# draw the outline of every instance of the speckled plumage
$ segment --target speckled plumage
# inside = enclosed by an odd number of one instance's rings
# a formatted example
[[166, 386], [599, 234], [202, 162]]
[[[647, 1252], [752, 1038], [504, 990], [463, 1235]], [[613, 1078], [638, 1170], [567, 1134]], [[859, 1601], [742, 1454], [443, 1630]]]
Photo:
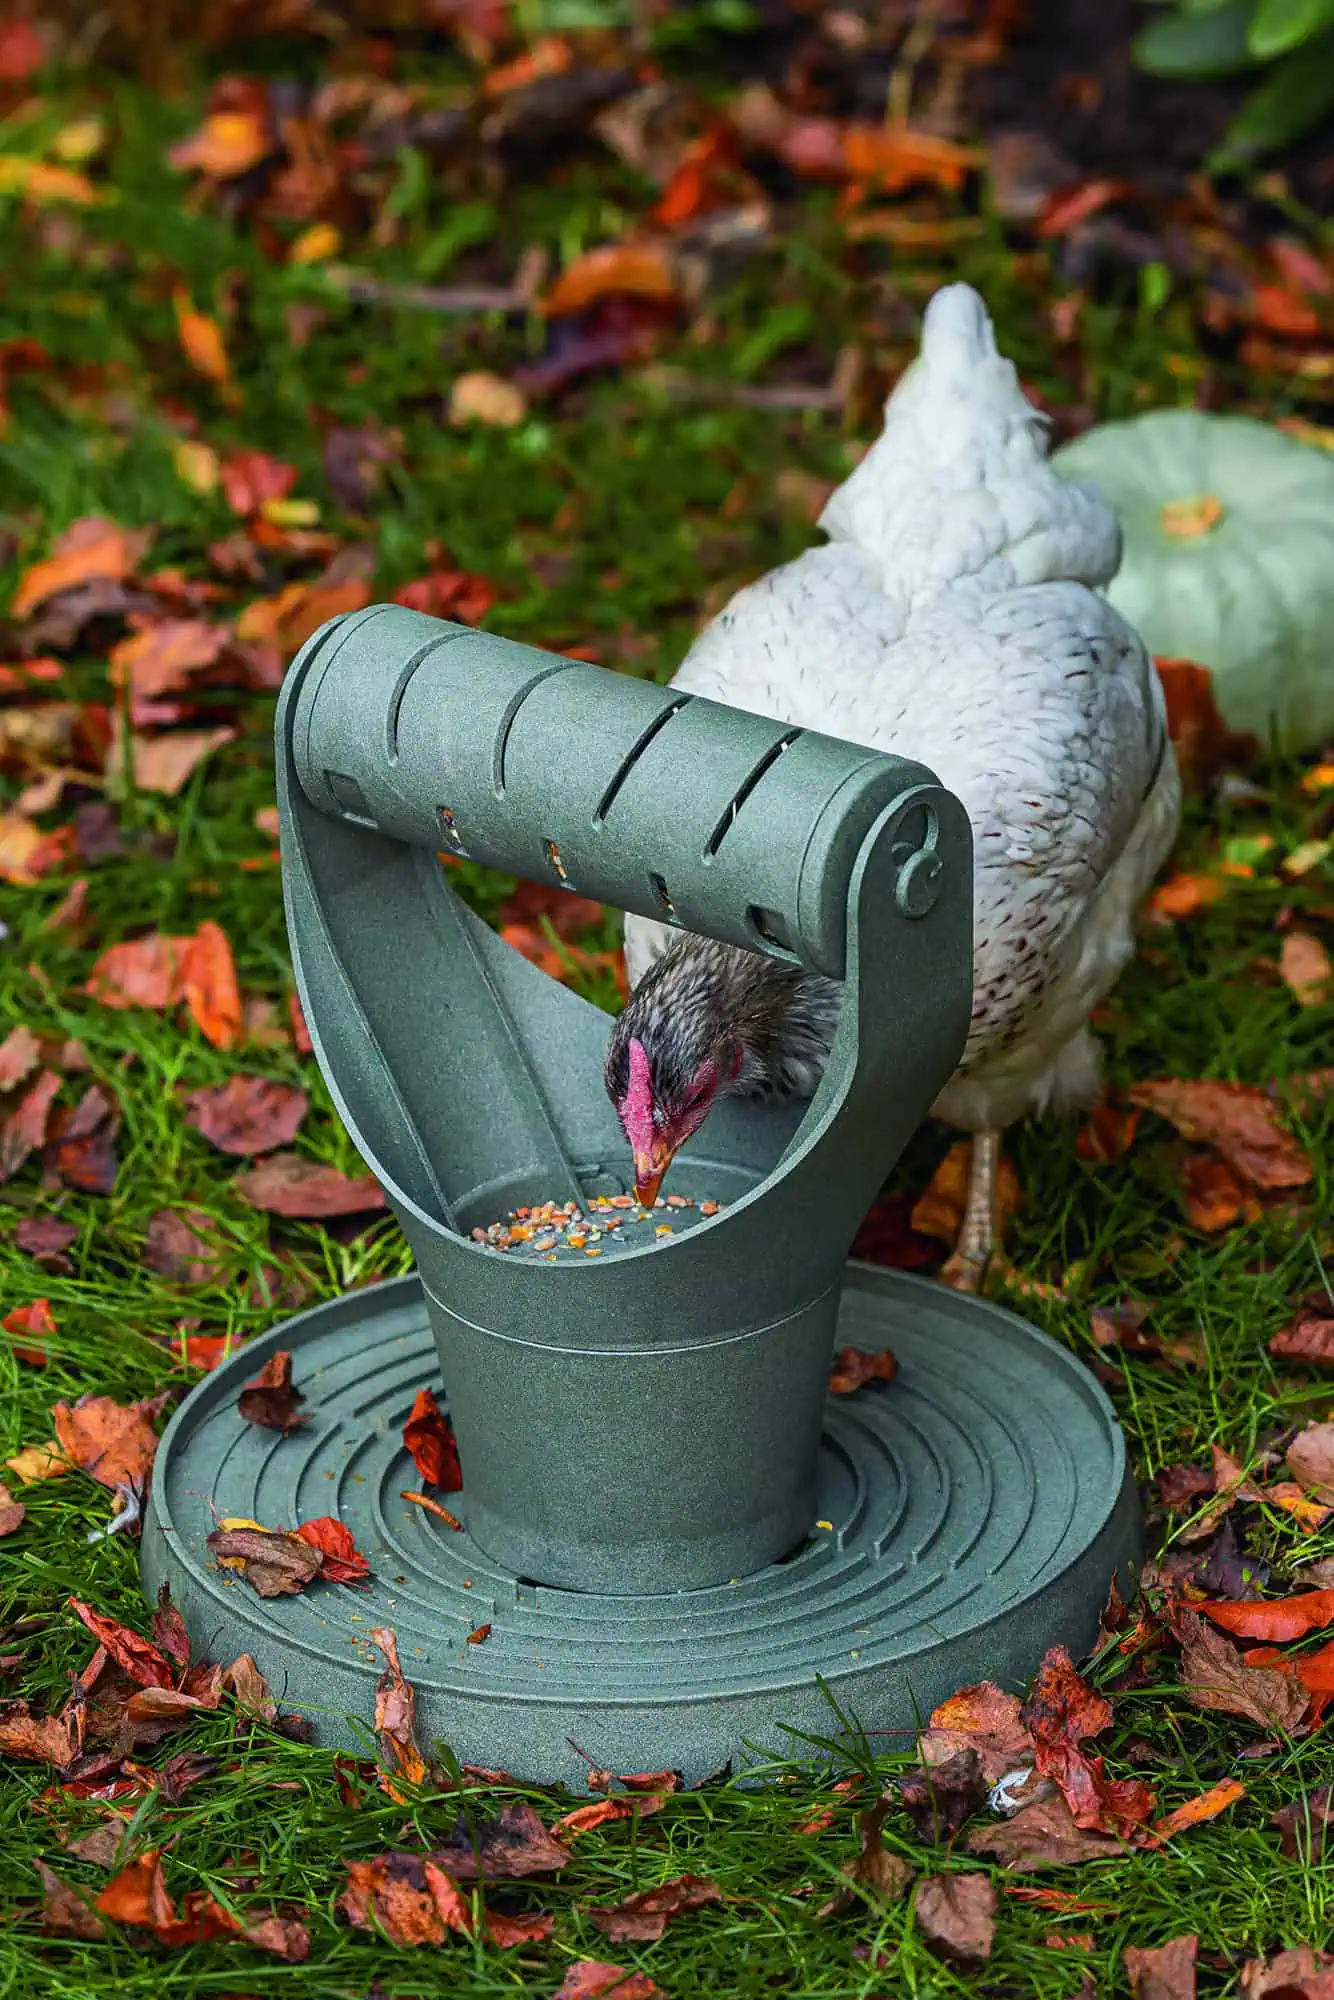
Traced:
[[[935, 1108], [969, 1131], [996, 1130], [1026, 1113], [1084, 1098], [1096, 1084], [1097, 1058], [1087, 1019], [1131, 957], [1133, 913], [1175, 838], [1181, 801], [1158, 678], [1140, 640], [1098, 592], [1116, 570], [1121, 545], [1115, 519], [1099, 499], [1065, 483], [1046, 464], [1046, 423], [1025, 400], [977, 295], [961, 284], [938, 293], [927, 310], [921, 354], [888, 401], [883, 435], [826, 505], [819, 522], [829, 539], [740, 592], [694, 643], [672, 685], [744, 709], [921, 760], [963, 800], [975, 839], [975, 989], [971, 1029], [962, 1063]], [[671, 1003], [671, 989], [637, 991], [652, 962], [671, 942], [678, 996], [718, 978], [717, 952], [634, 916], [626, 922], [626, 962], [640, 1009]], [[829, 993], [810, 988], [803, 1000], [827, 1018]], [[754, 972], [773, 963], [742, 954]]]

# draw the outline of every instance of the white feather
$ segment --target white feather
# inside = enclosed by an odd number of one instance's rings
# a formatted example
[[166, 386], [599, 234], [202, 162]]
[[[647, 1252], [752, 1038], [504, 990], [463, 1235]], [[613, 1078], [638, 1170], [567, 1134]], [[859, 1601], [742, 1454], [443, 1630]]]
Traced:
[[[1132, 955], [1134, 911], [1175, 839], [1181, 801], [1159, 680], [1142, 642], [1098, 592], [1119, 564], [1120, 531], [1102, 500], [1056, 477], [1046, 462], [1046, 423], [1024, 398], [1012, 365], [999, 356], [984, 304], [967, 285], [940, 291], [926, 310], [921, 353], [888, 400], [882, 435], [826, 506], [819, 522], [829, 539], [740, 592], [697, 639], [671, 684], [755, 713], [920, 760], [967, 806], [975, 838], [974, 1015], [965, 1055], [936, 1109], [964, 1129], [998, 1128], [1031, 1111], [1085, 1098], [1096, 1084], [1097, 1058], [1087, 1020]], [[632, 985], [666, 943], [665, 927], [632, 916], [626, 923], [626, 961]]]

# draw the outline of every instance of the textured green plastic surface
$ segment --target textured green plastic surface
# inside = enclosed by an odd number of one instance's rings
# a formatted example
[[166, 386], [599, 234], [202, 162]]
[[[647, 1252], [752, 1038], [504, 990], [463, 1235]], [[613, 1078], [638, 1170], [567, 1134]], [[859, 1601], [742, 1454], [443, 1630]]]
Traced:
[[[159, 1448], [142, 1543], [148, 1592], [167, 1581], [191, 1631], [217, 1660], [251, 1652], [284, 1703], [310, 1716], [323, 1743], [363, 1749], [383, 1660], [368, 1639], [373, 1626], [392, 1626], [418, 1699], [419, 1735], [448, 1743], [462, 1760], [583, 1789], [588, 1768], [568, 1739], [611, 1770], [678, 1768], [691, 1782], [760, 1750], [803, 1753], [786, 1729], [837, 1737], [839, 1708], [887, 1747], [908, 1742], [923, 1716], [960, 1684], [986, 1677], [1018, 1687], [1056, 1641], [1078, 1653], [1093, 1644], [1109, 1577], [1138, 1558], [1138, 1511], [1119, 1430], [1101, 1388], [1067, 1352], [1010, 1313], [918, 1279], [851, 1264], [841, 1297], [838, 1342], [896, 1353], [897, 1379], [824, 1404], [814, 1523], [789, 1559], [705, 1589], [633, 1596], [553, 1589], [492, 1560], [474, 1537], [471, 1491], [448, 1496], [463, 1533], [400, 1498], [420, 1483], [400, 1434], [417, 1389], [429, 1383], [445, 1398], [424, 1299], [415, 1277], [356, 1292], [277, 1327], [206, 1378], [178, 1409]], [[206, 1553], [216, 1511], [277, 1526], [332, 1512], [346, 1523], [372, 1566], [369, 1588], [314, 1583], [302, 1596], [266, 1601]], [[249, 1426], [235, 1412], [239, 1388], [277, 1347], [289, 1348], [310, 1421], [288, 1437]], [[659, 1413], [645, 1405], [633, 1427], [595, 1442], [611, 1490]], [[661, 1510], [689, 1504], [697, 1467], [685, 1448]], [[745, 1411], [729, 1413], [738, 1450], [745, 1450]], [[466, 1635], [486, 1623], [491, 1636], [471, 1646]]]
[[[344, 1123], [389, 1196], [421, 1272], [467, 1485], [471, 1536], [493, 1561], [548, 1586], [628, 1594], [721, 1585], [788, 1553], [811, 1527], [825, 1386], [847, 1248], [888, 1170], [954, 1069], [971, 1006], [971, 834], [964, 809], [923, 767], [386, 605], [330, 622], [291, 665], [277, 719], [283, 881], [297, 981], [316, 1052]], [[457, 899], [436, 856], [443, 848], [703, 933], [779, 954], [845, 981], [843, 1012], [823, 1082], [809, 1107], [718, 1106], [676, 1162], [670, 1186], [726, 1207], [673, 1239], [613, 1246], [598, 1260], [525, 1263], [472, 1243], [467, 1232], [522, 1204], [627, 1190], [630, 1153], [600, 1079], [609, 1020], [509, 949]]]

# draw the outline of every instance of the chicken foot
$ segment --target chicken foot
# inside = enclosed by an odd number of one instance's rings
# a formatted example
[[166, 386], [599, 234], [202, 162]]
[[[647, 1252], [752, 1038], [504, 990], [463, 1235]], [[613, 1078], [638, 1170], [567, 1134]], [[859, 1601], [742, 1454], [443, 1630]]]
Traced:
[[998, 1180], [1000, 1160], [1000, 1133], [994, 1129], [976, 1132], [972, 1139], [968, 1187], [964, 1216], [954, 1252], [939, 1273], [941, 1281], [963, 1292], [978, 1293], [996, 1247], [998, 1228]]

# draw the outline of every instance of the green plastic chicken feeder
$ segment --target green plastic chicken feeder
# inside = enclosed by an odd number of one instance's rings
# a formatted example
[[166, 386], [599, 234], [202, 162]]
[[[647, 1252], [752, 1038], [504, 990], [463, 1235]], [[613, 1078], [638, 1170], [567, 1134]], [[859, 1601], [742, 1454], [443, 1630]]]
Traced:
[[[306, 644], [287, 676], [276, 721], [283, 880], [297, 983], [318, 1060], [346, 1128], [385, 1191], [416, 1259], [417, 1275], [356, 1292], [280, 1325], [209, 1376], [179, 1407], [159, 1450], [142, 1550], [146, 1589], [168, 1583], [196, 1640], [213, 1658], [248, 1653], [331, 1745], [363, 1744], [382, 1662], [370, 1629], [393, 1627], [425, 1736], [448, 1742], [460, 1759], [539, 1781], [583, 1782], [587, 1757], [614, 1770], [677, 1768], [689, 1779], [854, 1723], [889, 1747], [964, 1681], [1020, 1682], [1051, 1643], [1090, 1644], [1111, 1576], [1138, 1558], [1139, 1517], [1120, 1432], [1101, 1388], [1065, 1351], [1009, 1312], [931, 1283], [845, 1261], [859, 1222], [961, 1054], [971, 1006], [971, 840], [964, 808], [924, 767], [389, 605], [331, 620]], [[807, 1104], [720, 1103], [676, 1160], [669, 1188], [721, 1207], [626, 1219], [593, 1257], [566, 1245], [543, 1259], [506, 1256], [471, 1236], [519, 1206], [627, 1193], [632, 1162], [601, 1077], [608, 1018], [506, 946], [450, 890], [442, 850], [793, 961], [845, 982], [840, 1025], [818, 1094]], [[218, 1516], [285, 1526], [325, 1513], [341, 1517], [372, 1566], [368, 1589], [325, 1584], [270, 1602], [211, 1561], [205, 1542]], [[432, 1386], [457, 1435], [465, 1486], [447, 1499], [462, 1531], [401, 1496], [421, 1484], [400, 1433], [419, 1388]], [[309, 1421], [289, 1435], [247, 1426], [234, 1407], [240, 1387], [276, 1348], [290, 1348]], [[826, 1396], [831, 1354], [840, 1345], [894, 1352], [898, 1374], [845, 1397]]]

